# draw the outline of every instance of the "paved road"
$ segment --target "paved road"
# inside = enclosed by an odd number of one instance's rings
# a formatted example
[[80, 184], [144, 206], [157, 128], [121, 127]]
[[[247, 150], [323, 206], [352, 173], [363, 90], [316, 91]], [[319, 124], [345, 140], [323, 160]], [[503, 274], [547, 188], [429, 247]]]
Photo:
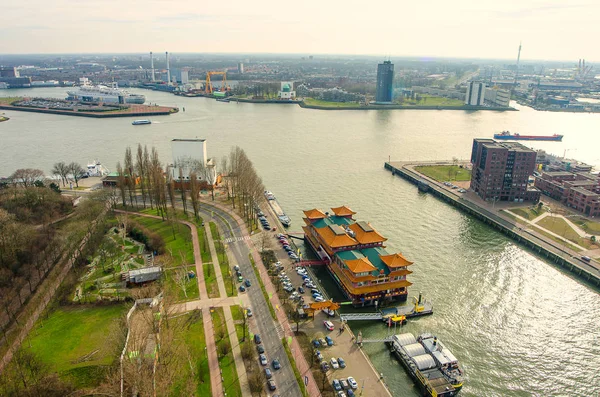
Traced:
[[[263, 295], [249, 259], [249, 249], [242, 237], [243, 233], [235, 220], [226, 212], [215, 207], [208, 209], [204, 206], [200, 209], [206, 222], [214, 214], [213, 220], [221, 227], [223, 239], [233, 238], [229, 245], [229, 249], [233, 256], [230, 260], [231, 265], [238, 264], [244, 277], [249, 279], [252, 285], [244, 294], [248, 296], [254, 313], [250, 326], [260, 334], [269, 363], [275, 358], [279, 359], [283, 369], [274, 372], [274, 377], [277, 387], [277, 391], [273, 393], [288, 397], [302, 397], [301, 392], [290, 363], [284, 349], [281, 339], [284, 335], [283, 327], [271, 317], [266, 300]], [[232, 227], [232, 234], [227, 223]], [[227, 220], [226, 224], [223, 219]]]

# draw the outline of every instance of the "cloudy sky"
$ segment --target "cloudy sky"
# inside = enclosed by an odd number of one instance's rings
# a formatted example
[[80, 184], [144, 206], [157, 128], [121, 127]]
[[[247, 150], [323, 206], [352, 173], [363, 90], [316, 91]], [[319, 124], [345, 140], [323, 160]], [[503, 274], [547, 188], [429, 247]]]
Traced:
[[7, 0], [0, 7], [0, 54], [22, 53], [145, 52], [149, 51], [196, 52], [347, 54], [495, 58], [515, 58], [519, 42], [523, 41], [522, 59], [548, 59], [569, 60], [585, 58], [591, 61], [600, 61], [600, 47], [595, 43], [600, 35], [600, 1], [594, 0], [376, 0], [372, 1], [338, 0], [223, 0]]

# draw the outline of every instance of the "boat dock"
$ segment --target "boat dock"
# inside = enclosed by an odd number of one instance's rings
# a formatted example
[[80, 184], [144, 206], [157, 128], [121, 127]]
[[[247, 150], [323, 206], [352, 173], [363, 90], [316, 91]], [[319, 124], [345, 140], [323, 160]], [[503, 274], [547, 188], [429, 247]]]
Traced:
[[413, 297], [414, 303], [413, 305], [408, 305], [383, 309], [379, 310], [378, 312], [364, 313], [340, 313], [340, 319], [344, 321], [386, 321], [395, 317], [405, 317], [406, 319], [433, 314], [433, 304], [423, 299], [420, 293], [418, 298]]
[[390, 171], [393, 175], [397, 175], [418, 186], [428, 186], [420, 190], [425, 191], [469, 214], [500, 231], [518, 243], [532, 250], [541, 255], [582, 279], [600, 288], [600, 266], [583, 261], [578, 253], [565, 247], [559, 245], [552, 240], [530, 230], [524, 230], [511, 220], [500, 215], [490, 206], [485, 203], [445, 188], [443, 184], [427, 177], [415, 171], [414, 167], [422, 165], [451, 164], [453, 162], [410, 162], [390, 161], [384, 163], [384, 168]]

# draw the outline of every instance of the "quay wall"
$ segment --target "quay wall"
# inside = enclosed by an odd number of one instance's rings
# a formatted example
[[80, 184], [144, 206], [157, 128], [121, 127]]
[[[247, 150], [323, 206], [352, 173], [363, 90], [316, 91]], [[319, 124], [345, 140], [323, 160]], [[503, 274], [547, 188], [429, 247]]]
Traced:
[[36, 108], [12, 106], [13, 105], [0, 105], [0, 109], [9, 110], [41, 113], [63, 115], [80, 117], [101, 118], [128, 117], [148, 116], [167, 115], [178, 112], [178, 108], [169, 108], [169, 110], [144, 111], [126, 112], [108, 111], [104, 113], [99, 113], [80, 111], [69, 111], [53, 109]]
[[[471, 201], [445, 191], [441, 188], [427, 181], [428, 185], [427, 192], [438, 198], [493, 227], [520, 244], [534, 251], [539, 255], [544, 257], [585, 281], [600, 288], [600, 269], [583, 261], [562, 247], [540, 238], [521, 228], [517, 225], [491, 212]], [[397, 175], [418, 186], [425, 178], [419, 174], [403, 166], [386, 162], [384, 168], [390, 171], [393, 175]], [[420, 165], [415, 162], [410, 165]]]

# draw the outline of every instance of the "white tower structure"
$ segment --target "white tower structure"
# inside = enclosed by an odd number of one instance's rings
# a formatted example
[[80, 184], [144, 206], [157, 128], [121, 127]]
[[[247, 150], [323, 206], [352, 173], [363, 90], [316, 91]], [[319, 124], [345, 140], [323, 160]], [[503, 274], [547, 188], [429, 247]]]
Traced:
[[166, 60], [167, 78], [167, 84], [170, 85], [171, 81], [170, 68], [169, 57], [169, 53], [167, 52], [165, 52], [166, 56]]
[[153, 58], [153, 53], [151, 50], [150, 54], [151, 66], [151, 81], [154, 82], [155, 80], [155, 72]]

